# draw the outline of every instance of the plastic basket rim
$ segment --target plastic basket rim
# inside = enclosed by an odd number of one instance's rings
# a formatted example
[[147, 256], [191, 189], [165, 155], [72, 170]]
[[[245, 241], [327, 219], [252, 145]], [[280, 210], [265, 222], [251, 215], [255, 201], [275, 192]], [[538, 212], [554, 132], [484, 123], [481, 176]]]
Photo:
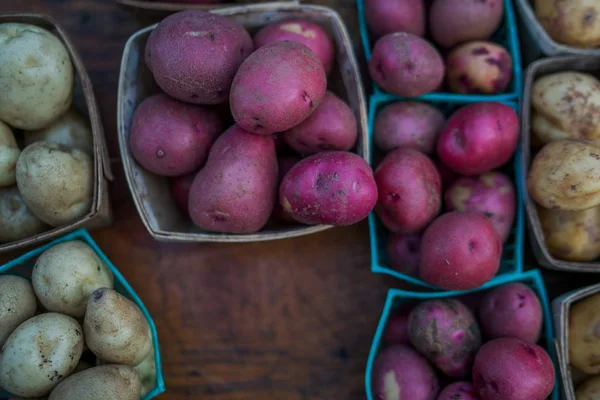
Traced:
[[85, 228], [80, 228], [32, 250], [0, 266], [0, 275], [9, 273], [15, 267], [34, 257], [36, 257], [48, 249], [58, 244], [72, 240], [82, 240], [91, 247], [94, 251], [109, 268], [117, 281], [121, 284], [134, 303], [140, 308], [150, 327], [154, 345], [154, 351], [156, 370], [156, 387], [143, 397], [142, 400], [149, 400], [166, 391], [162, 366], [159, 341], [156, 326], [149, 312], [139, 297], [121, 273], [101, 250]]
[[450, 294], [447, 292], [414, 292], [401, 289], [389, 289], [386, 298], [382, 311], [370, 348], [365, 371], [365, 389], [367, 396], [367, 400], [374, 400], [372, 393], [371, 376], [375, 359], [378, 352], [376, 348], [382, 340], [383, 332], [388, 318], [392, 310], [394, 300], [398, 297], [413, 299], [420, 301], [450, 297], [454, 297], [466, 294], [482, 291], [508, 283], [515, 282], [532, 281], [542, 304], [542, 311], [545, 323], [543, 331], [544, 341], [546, 345], [545, 349], [549, 354], [555, 368], [555, 381], [553, 390], [549, 398], [551, 400], [559, 400], [560, 396], [560, 391], [559, 384], [560, 380], [558, 366], [557, 354], [554, 342], [554, 333], [552, 316], [550, 311], [549, 300], [542, 275], [539, 269], [534, 269], [518, 274], [507, 275], [500, 277], [487, 287], [481, 287], [454, 294]]

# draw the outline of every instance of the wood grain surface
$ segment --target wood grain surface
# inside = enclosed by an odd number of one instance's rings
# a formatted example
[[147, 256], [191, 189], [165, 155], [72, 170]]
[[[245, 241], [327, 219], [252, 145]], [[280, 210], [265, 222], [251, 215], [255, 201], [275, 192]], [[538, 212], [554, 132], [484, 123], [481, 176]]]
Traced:
[[[160, 339], [167, 390], [160, 398], [167, 400], [196, 399], [242, 400], [349, 400], [365, 398], [363, 378], [367, 355], [388, 288], [399, 287], [400, 282], [371, 274], [367, 222], [352, 227], [335, 229], [311, 236], [274, 242], [247, 244], [207, 244], [185, 245], [159, 243], [152, 240], [139, 219], [125, 181], [117, 149], [116, 122], [116, 91], [121, 55], [126, 39], [137, 30], [151, 22], [151, 18], [118, 6], [112, 0], [1, 0], [0, 12], [41, 12], [55, 17], [71, 36], [89, 71], [100, 106], [116, 178], [111, 188], [116, 220], [112, 227], [91, 233], [94, 238], [139, 294], [156, 322]], [[579, 275], [545, 272], [545, 279], [552, 297], [565, 290], [598, 282], [596, 275]], [[358, 55], [362, 57], [354, 2], [349, 0], [327, 0], [318, 3], [334, 7], [342, 14], [353, 36]], [[17, 256], [12, 254], [2, 257], [2, 261]]]

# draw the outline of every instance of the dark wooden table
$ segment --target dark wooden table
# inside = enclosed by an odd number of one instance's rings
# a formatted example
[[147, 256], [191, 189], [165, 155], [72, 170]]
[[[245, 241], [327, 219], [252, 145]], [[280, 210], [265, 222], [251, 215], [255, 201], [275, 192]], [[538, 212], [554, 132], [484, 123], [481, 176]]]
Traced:
[[[116, 178], [112, 188], [112, 203], [115, 209], [115, 223], [109, 228], [91, 234], [136, 290], [153, 316], [160, 338], [167, 391], [160, 399], [279, 400], [341, 400], [364, 399], [364, 371], [367, 355], [388, 288], [400, 286], [397, 281], [371, 274], [367, 223], [332, 230], [306, 237], [265, 243], [243, 244], [168, 244], [155, 242], [145, 230], [137, 214], [125, 181], [117, 147], [116, 116], [116, 91], [122, 50], [128, 37], [143, 26], [139, 15], [132, 11], [120, 8], [111, 0], [0, 0], [0, 12], [37, 12], [52, 15], [66, 28], [86, 64], [94, 85], [104, 123]], [[545, 272], [545, 279], [552, 297], [568, 289], [598, 282], [594, 275], [573, 275]], [[362, 58], [354, 0], [324, 0], [319, 3], [334, 7], [342, 14], [354, 39], [357, 52]]]

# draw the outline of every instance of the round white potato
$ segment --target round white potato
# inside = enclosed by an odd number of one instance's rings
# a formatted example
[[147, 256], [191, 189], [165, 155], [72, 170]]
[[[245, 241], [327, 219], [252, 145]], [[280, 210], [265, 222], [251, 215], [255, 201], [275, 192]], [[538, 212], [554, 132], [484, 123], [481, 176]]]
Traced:
[[94, 171], [92, 159], [82, 151], [51, 142], [41, 141], [32, 144], [24, 149], [18, 160], [16, 171], [18, 188], [25, 202], [34, 214], [38, 216], [41, 220], [55, 227], [71, 223], [90, 212], [93, 195]]
[[600, 376], [596, 376], [590, 378], [583, 383], [577, 388], [576, 393], [576, 400], [596, 400], [600, 398]]
[[78, 149], [89, 155], [93, 155], [93, 139], [89, 121], [85, 118], [75, 109], [71, 108], [48, 126], [43, 129], [35, 131], [25, 131], [24, 135], [25, 139], [25, 147], [37, 141], [47, 141]]
[[0, 243], [10, 242], [20, 240], [38, 234], [50, 228], [29, 210], [18, 190], [17, 185], [6, 188], [0, 188]]
[[97, 289], [107, 287], [112, 289], [114, 280], [112, 273], [88, 244], [77, 240], [60, 243], [43, 252], [37, 260], [32, 272], [32, 283], [36, 294], [42, 305], [49, 311], [62, 313], [76, 318], [84, 316], [86, 310], [88, 297]]
[[19, 325], [35, 315], [37, 304], [35, 295], [32, 286], [29, 281], [22, 277], [11, 275], [0, 275], [0, 349], [10, 335]]
[[20, 154], [20, 150], [17, 144], [11, 128], [0, 120], [0, 187], [4, 187], [14, 185], [16, 181], [15, 170], [17, 160]]
[[57, 386], [50, 395], [49, 400], [102, 400], [106, 399], [133, 400], [140, 400], [140, 381], [138, 373], [132, 367], [128, 366], [110, 364], [94, 367], [72, 375]]
[[595, 47], [600, 45], [600, 5], [597, 0], [535, 0], [535, 10], [537, 18], [550, 36], [559, 43], [579, 47]]
[[154, 351], [150, 351], [147, 357], [139, 364], [134, 367], [138, 373], [140, 377], [141, 383], [141, 397], [145, 396], [152, 390], [156, 387], [156, 368]]
[[83, 335], [81, 326], [73, 318], [57, 313], [46, 313], [31, 318], [23, 323], [9, 336], [0, 353], [0, 387], [15, 395], [23, 397], [34, 397], [45, 396], [60, 382], [70, 375], [77, 365], [81, 356], [83, 347]]
[[16, 128], [33, 130], [45, 127], [71, 106], [74, 82], [73, 66], [68, 52], [63, 43], [50, 31], [30, 24], [14, 23], [2, 23], [0, 27], [0, 91], [0, 119]]

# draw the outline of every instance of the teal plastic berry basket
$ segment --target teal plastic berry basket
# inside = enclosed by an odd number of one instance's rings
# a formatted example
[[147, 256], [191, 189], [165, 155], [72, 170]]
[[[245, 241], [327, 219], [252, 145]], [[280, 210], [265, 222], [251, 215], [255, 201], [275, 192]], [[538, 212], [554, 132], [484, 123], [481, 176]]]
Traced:
[[[160, 350], [157, 331], [154, 323], [148, 311], [138, 296], [119, 271], [110, 261], [93, 240], [89, 234], [85, 229], [81, 228], [47, 244], [25, 254], [1, 266], [0, 267], [0, 275], [5, 274], [9, 274], [18, 275], [30, 279], [32, 270], [39, 255], [48, 249], [60, 243], [73, 240], [79, 240], [84, 242], [90, 246], [96, 253], [101, 260], [108, 266], [114, 275], [115, 283], [115, 290], [126, 296], [136, 304], [140, 309], [149, 323], [153, 340], [156, 371], [156, 379], [154, 387], [150, 392], [143, 397], [142, 400], [149, 400], [154, 398], [162, 393], [166, 390], [162, 371]], [[10, 394], [0, 389], [0, 399], [10, 398]]]
[[[524, 215], [523, 187], [519, 181], [521, 167], [517, 155], [519, 153], [518, 148], [511, 162], [499, 170], [512, 176], [517, 197], [515, 219], [512, 231], [504, 244], [500, 267], [498, 272], [494, 278], [482, 286], [486, 287], [492, 285], [495, 280], [505, 276], [521, 273], [523, 269]], [[369, 216], [370, 242], [371, 248], [371, 271], [376, 273], [389, 275], [415, 285], [434, 290], [442, 290], [426, 282], [416, 277], [410, 276], [389, 267], [385, 248], [388, 234], [387, 230], [381, 223], [376, 213], [372, 212]], [[374, 123], [378, 111], [386, 105], [398, 101], [398, 97], [381, 93], [371, 96], [369, 107], [369, 134], [371, 157], [372, 162], [378, 159], [377, 155], [378, 150], [373, 138]], [[456, 102], [436, 101], [419, 99], [439, 109], [447, 116], [462, 106], [473, 103], [465, 99]], [[502, 102], [509, 105], [518, 111], [518, 104], [511, 102]], [[455, 295], [459, 292], [449, 291], [446, 295]], [[374, 168], [378, 167], [374, 164]]]
[[[517, 101], [521, 95], [522, 91], [522, 78], [521, 57], [517, 24], [513, 0], [504, 0], [504, 18], [499, 28], [492, 37], [491, 41], [501, 45], [506, 48], [512, 57], [513, 65], [513, 76], [511, 82], [503, 93], [491, 95], [481, 94], [460, 94], [448, 92], [436, 92], [430, 93], [417, 97], [417, 99], [430, 101], [451, 102], [501, 101]], [[364, 9], [364, 4], [365, 0], [357, 0], [358, 14], [359, 18], [360, 32], [365, 54], [367, 61], [371, 58], [371, 50], [374, 43], [371, 39], [368, 29]], [[373, 82], [373, 94], [381, 94], [386, 93]], [[395, 99], [403, 99], [399, 96], [394, 96]]]
[[[557, 361], [556, 352], [549, 301], [540, 270], [531, 270], [516, 276], [503, 276], [496, 280], [485, 288], [479, 288], [460, 293], [462, 295], [483, 292], [490, 288], [513, 282], [520, 282], [532, 288], [537, 294], [542, 305], [543, 313], [543, 325], [542, 336], [539, 343], [550, 355], [554, 364], [556, 374], [554, 390], [548, 400], [559, 400], [559, 367]], [[407, 303], [417, 303], [425, 300], [455, 297], [457, 295], [439, 292], [412, 292], [396, 289], [389, 289], [385, 305], [374, 336], [368, 358], [365, 375], [365, 387], [368, 400], [376, 400], [373, 396], [371, 377], [376, 356], [385, 346], [383, 335], [387, 321], [392, 312], [401, 305]]]

